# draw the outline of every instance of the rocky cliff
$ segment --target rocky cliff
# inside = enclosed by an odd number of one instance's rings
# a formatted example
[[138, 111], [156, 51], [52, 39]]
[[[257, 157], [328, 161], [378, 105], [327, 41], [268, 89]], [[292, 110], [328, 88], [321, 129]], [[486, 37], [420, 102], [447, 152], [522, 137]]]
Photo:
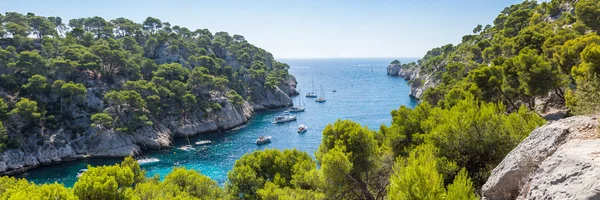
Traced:
[[420, 99], [426, 89], [436, 86], [436, 81], [432, 78], [432, 74], [421, 73], [421, 69], [418, 67], [404, 68], [400, 65], [396, 64], [390, 64], [387, 68], [387, 74], [393, 76], [398, 76], [410, 81], [410, 89], [409, 96]]
[[[110, 130], [97, 131], [91, 128], [86, 130], [81, 136], [73, 138], [70, 134], [60, 130], [45, 134], [43, 139], [36, 137], [31, 137], [21, 145], [21, 148], [8, 150], [0, 154], [0, 175], [19, 173], [38, 166], [91, 157], [121, 157], [140, 154], [144, 149], [157, 149], [170, 146], [174, 138], [195, 135], [203, 133], [228, 130], [246, 124], [255, 111], [272, 108], [286, 107], [292, 105], [291, 95], [297, 95], [295, 78], [290, 75], [288, 79], [273, 89], [258, 89], [252, 92], [252, 101], [246, 101], [240, 105], [233, 104], [226, 98], [218, 94], [214, 94], [213, 100], [222, 105], [221, 109], [213, 114], [199, 112], [193, 116], [183, 119], [178, 115], [173, 115], [158, 119], [151, 119], [154, 125], [141, 128], [131, 133], [123, 133]], [[90, 90], [85, 104], [95, 104], [102, 105], [102, 101]]]
[[600, 139], [597, 132], [598, 119], [585, 116], [576, 116], [555, 121], [534, 130], [527, 138], [508, 154], [494, 170], [488, 180], [482, 188], [482, 195], [484, 199], [496, 200], [515, 199], [600, 199], [600, 152]]

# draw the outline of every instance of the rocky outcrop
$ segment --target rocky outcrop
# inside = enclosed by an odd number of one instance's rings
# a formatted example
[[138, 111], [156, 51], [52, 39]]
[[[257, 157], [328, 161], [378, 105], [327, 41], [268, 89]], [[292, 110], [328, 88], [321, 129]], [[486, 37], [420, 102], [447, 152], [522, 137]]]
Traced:
[[399, 71], [403, 68], [401, 68], [401, 65], [397, 64], [390, 64], [389, 66], [388, 64], [387, 70], [387, 74], [393, 76], [398, 76]]
[[421, 72], [420, 68], [416, 68], [411, 74], [410, 78], [407, 79], [410, 80], [410, 89], [409, 96], [413, 97], [417, 99], [421, 99], [422, 95], [423, 95], [424, 91], [432, 87], [435, 87], [436, 83], [437, 82], [433, 79], [432, 74], [421, 74]]
[[583, 116], [578, 116], [555, 121], [534, 130], [527, 138], [508, 154], [498, 166], [493, 170], [491, 175], [482, 188], [482, 196], [486, 199], [496, 200], [513, 199], [579, 199], [600, 198], [594, 195], [600, 194], [600, 184], [596, 183], [600, 174], [599, 167], [596, 155], [599, 151], [600, 139], [596, 139], [596, 128], [598, 121], [594, 118]]
[[410, 81], [410, 89], [409, 96], [419, 99], [422, 97], [424, 91], [429, 88], [434, 87], [436, 83], [431, 74], [421, 74], [421, 69], [418, 67], [407, 68], [407, 69], [401, 67], [401, 65], [395, 64], [390, 64], [387, 68], [387, 74], [393, 76], [398, 76]]

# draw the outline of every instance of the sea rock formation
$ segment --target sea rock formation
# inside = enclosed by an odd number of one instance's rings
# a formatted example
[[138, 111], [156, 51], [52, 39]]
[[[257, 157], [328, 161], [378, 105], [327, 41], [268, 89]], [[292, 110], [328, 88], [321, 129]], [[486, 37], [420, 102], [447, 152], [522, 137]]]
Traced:
[[401, 65], [397, 64], [390, 64], [389, 66], [388, 64], [387, 70], [387, 74], [393, 76], [398, 76], [399, 72], [401, 69]]
[[576, 116], [552, 122], [534, 130], [527, 138], [508, 154], [498, 166], [493, 170], [491, 175], [482, 188], [482, 195], [484, 199], [496, 200], [515, 199], [596, 199], [600, 198], [600, 185], [597, 181], [600, 177], [600, 162], [599, 158], [600, 152], [600, 140], [597, 136], [596, 128], [598, 124], [598, 120], [594, 118], [585, 116]]

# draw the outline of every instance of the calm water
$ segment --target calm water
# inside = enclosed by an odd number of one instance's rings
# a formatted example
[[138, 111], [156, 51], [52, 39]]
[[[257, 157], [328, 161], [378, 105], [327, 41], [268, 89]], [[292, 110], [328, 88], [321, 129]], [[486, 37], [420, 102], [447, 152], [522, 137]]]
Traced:
[[[204, 146], [197, 146], [196, 151], [186, 152], [172, 148], [145, 152], [141, 157], [161, 159], [159, 163], [142, 167], [151, 177], [158, 173], [162, 178], [171, 171], [173, 167], [180, 166], [197, 170], [222, 184], [226, 181], [228, 171], [232, 169], [234, 162], [244, 154], [257, 150], [268, 148], [275, 148], [279, 149], [294, 148], [308, 152], [311, 156], [317, 150], [322, 138], [321, 132], [327, 124], [332, 123], [339, 119], [348, 119], [356, 121], [372, 129], [378, 129], [381, 124], [390, 124], [391, 120], [390, 111], [402, 105], [413, 107], [419, 102], [408, 97], [409, 88], [403, 79], [386, 75], [387, 64], [393, 59], [385, 58], [375, 59], [285, 59], [279, 60], [290, 65], [290, 73], [296, 77], [302, 94], [298, 97], [293, 98], [296, 104], [301, 97], [306, 102], [306, 112], [297, 113], [297, 121], [284, 124], [271, 124], [272, 119], [284, 110], [277, 110], [267, 111], [256, 114], [246, 126], [238, 129], [222, 133], [213, 133], [189, 138], [192, 143], [198, 140], [213, 140], [212, 144]], [[121, 161], [119, 159], [90, 159], [64, 163], [50, 166], [44, 166], [20, 175], [33, 182], [40, 183], [59, 182], [71, 187], [76, 180], [77, 171], [87, 166], [110, 165]], [[321, 84], [327, 101], [323, 103], [316, 103], [313, 99], [305, 98], [304, 94], [311, 90], [311, 83], [313, 79], [319, 95]], [[259, 135], [270, 135], [274, 138], [270, 144], [259, 146], [253, 143]], [[302, 134], [296, 134], [296, 128], [302, 124], [308, 125], [308, 131]], [[187, 144], [186, 138], [175, 140], [175, 147]], [[403, 64], [417, 59], [399, 59]]]

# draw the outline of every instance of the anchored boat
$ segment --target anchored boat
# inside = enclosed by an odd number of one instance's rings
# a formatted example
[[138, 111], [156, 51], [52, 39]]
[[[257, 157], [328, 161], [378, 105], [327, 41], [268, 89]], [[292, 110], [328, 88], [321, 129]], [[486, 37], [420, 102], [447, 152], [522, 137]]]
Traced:
[[297, 119], [296, 116], [290, 116], [288, 112], [284, 112], [284, 113], [276, 117], [272, 123], [274, 124], [281, 123], [289, 122], [294, 121]]
[[325, 93], [323, 92], [323, 88], [321, 85], [321, 96], [315, 100], [316, 102], [321, 103], [326, 102], [325, 96], [324, 95]]
[[270, 143], [271, 137], [272, 136], [261, 136], [256, 140], [256, 144], [259, 145]]
[[290, 112], [294, 113], [295, 112], [304, 112], [306, 107], [304, 103], [303, 105], [305, 106], [303, 107], [299, 107], [301, 106], [303, 101], [302, 102], [302, 97], [301, 99], [299, 96], [298, 101], [299, 99], [297, 107], [291, 107], [289, 111]]
[[300, 125], [297, 131], [297, 133], [302, 133], [306, 132], [308, 127], [304, 125]]
[[197, 145], [207, 145], [212, 143], [212, 141], [208, 140], [200, 140], [194, 143]]
[[308, 92], [306, 95], [306, 97], [311, 98], [316, 98], [317, 96], [315, 93], [314, 79], [312, 82], [312, 92]]
[[160, 162], [160, 160], [156, 158], [148, 158], [144, 159], [139, 159], [138, 162], [140, 166], [148, 165]]

